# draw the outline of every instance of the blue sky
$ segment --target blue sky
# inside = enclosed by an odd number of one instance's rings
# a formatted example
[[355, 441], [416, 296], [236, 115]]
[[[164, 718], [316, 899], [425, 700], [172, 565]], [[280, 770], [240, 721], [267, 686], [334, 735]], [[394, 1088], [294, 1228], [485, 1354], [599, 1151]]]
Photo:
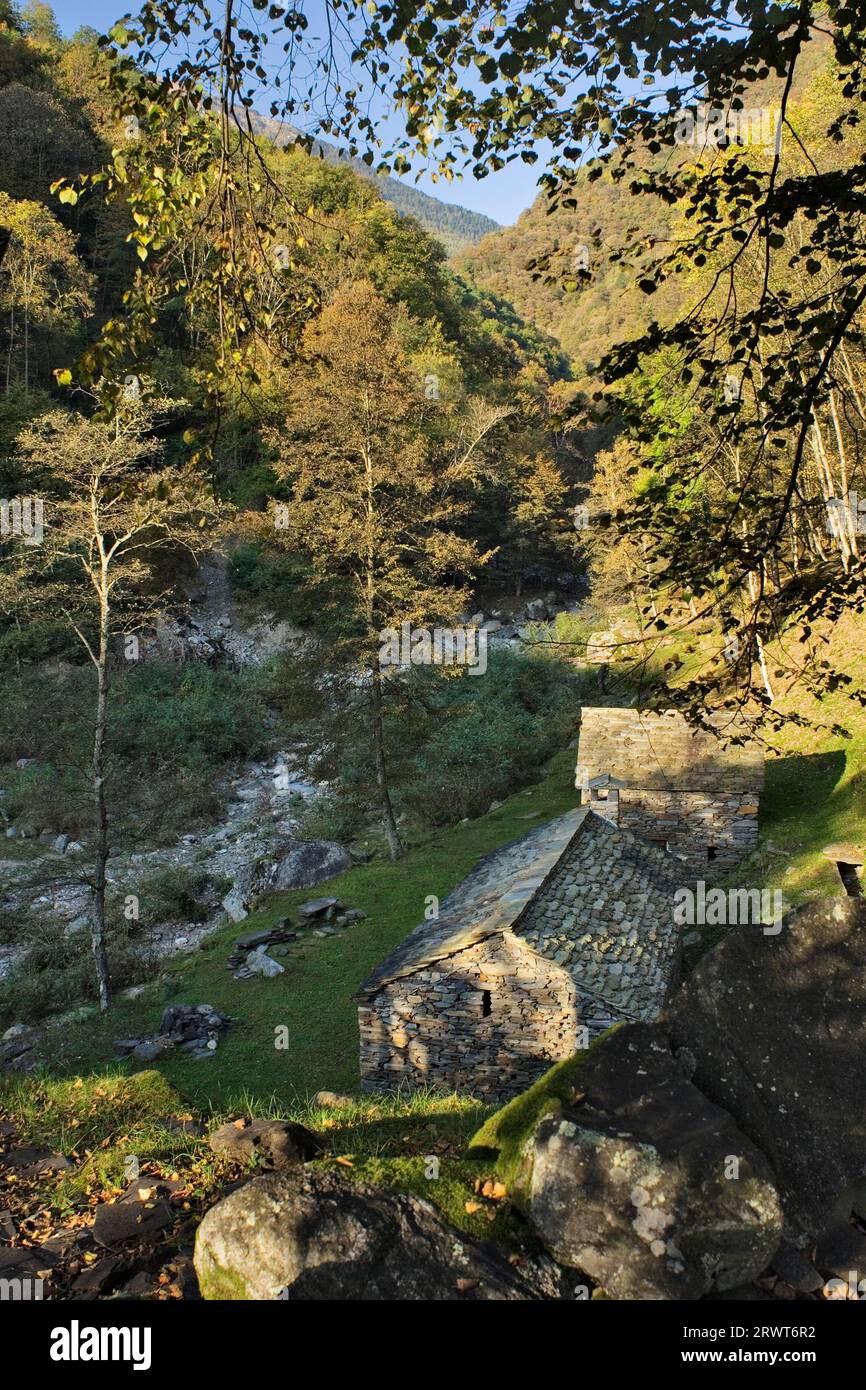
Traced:
[[[541, 171], [540, 164], [532, 167], [517, 161], [480, 182], [467, 177], [450, 185], [432, 182], [428, 175], [423, 173], [416, 186], [446, 202], [456, 203], [483, 213], [506, 225], [514, 222], [521, 211], [532, 203], [536, 194], [536, 184]], [[107, 31], [115, 21], [127, 12], [136, 13], [137, 5], [133, 2], [124, 4], [124, 0], [49, 0], [64, 33], [70, 37], [81, 25], [88, 25], [102, 32]], [[265, 96], [261, 104], [262, 111], [267, 115], [268, 101]]]

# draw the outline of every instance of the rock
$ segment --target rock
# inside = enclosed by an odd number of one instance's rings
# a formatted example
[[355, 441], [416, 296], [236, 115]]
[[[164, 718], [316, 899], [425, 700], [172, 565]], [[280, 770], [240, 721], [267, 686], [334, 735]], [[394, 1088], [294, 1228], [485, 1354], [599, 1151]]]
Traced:
[[2, 1041], [6, 1042], [25, 1037], [32, 1031], [28, 1026], [22, 1023], [18, 1023], [8, 1027], [3, 1034]]
[[171, 1223], [172, 1211], [167, 1201], [161, 1199], [151, 1202], [142, 1202], [135, 1191], [114, 1203], [103, 1203], [97, 1207], [93, 1228], [93, 1237], [97, 1244], [105, 1248], [110, 1248], [133, 1239], [141, 1239], [156, 1233]]
[[367, 914], [362, 910], [355, 908], [344, 910], [340, 915], [343, 921], [348, 924], [368, 919]]
[[245, 865], [237, 872], [230, 891], [222, 900], [222, 906], [233, 922], [239, 922], [246, 918], [257, 894], [262, 888], [271, 866], [267, 862], [258, 861]]
[[72, 1166], [66, 1157], [48, 1150], [44, 1150], [31, 1147], [23, 1147], [9, 1152], [0, 1157], [0, 1165], [17, 1171], [21, 1176], [29, 1178], [50, 1172], [65, 1171]]
[[64, 834], [58, 834], [53, 841], [53, 847], [56, 853], [64, 854], [71, 842], [71, 837]]
[[114, 1257], [107, 1257], [87, 1267], [76, 1279], [71, 1287], [71, 1294], [76, 1299], [84, 1301], [91, 1301], [99, 1297], [108, 1287], [120, 1264], [119, 1260]]
[[186, 1133], [201, 1137], [205, 1133], [203, 1124], [196, 1120], [170, 1116], [161, 1121], [161, 1127], [173, 1133]]
[[249, 915], [242, 896], [240, 892], [233, 888], [222, 901], [221, 905], [233, 922], [239, 922], [245, 919]]
[[118, 1296], [122, 1298], [143, 1298], [154, 1289], [155, 1283], [154, 1277], [144, 1270], [140, 1270], [126, 1283], [119, 1289]]
[[605, 630], [590, 634], [585, 651], [585, 660], [588, 664], [601, 665], [612, 664], [616, 662], [622, 639], [619, 633], [613, 630]]
[[249, 952], [246, 958], [246, 969], [252, 974], [259, 974], [267, 978], [273, 978], [283, 973], [285, 968], [267, 953], [266, 947], [260, 946], [256, 950]]
[[57, 1256], [41, 1247], [24, 1247], [4, 1248], [0, 1247], [0, 1278], [34, 1279], [45, 1276], [57, 1263]]
[[799, 1293], [815, 1293], [823, 1287], [824, 1279], [815, 1266], [801, 1251], [783, 1241], [773, 1258], [772, 1267], [776, 1274]]
[[819, 1238], [815, 1260], [818, 1267], [834, 1277], [846, 1280], [853, 1274], [853, 1284], [858, 1285], [862, 1280], [866, 1291], [866, 1234], [847, 1223], [837, 1225]]
[[34, 1030], [29, 1030], [24, 1034], [20, 1034], [0, 1044], [0, 1071], [24, 1073], [35, 1070], [38, 1060], [37, 1047], [41, 1036]]
[[579, 1099], [543, 1115], [523, 1147], [521, 1171], [514, 1181], [513, 1196], [557, 1262], [583, 1270], [614, 1299], [691, 1299], [749, 1282], [765, 1268], [779, 1243], [783, 1221], [768, 1162], [736, 1127], [730, 1116], [712, 1104], [687, 1080], [658, 1025], [628, 1024], [606, 1035], [584, 1058], [578, 1070]]
[[194, 1267], [205, 1299], [274, 1300], [282, 1294], [290, 1300], [391, 1301], [471, 1301], [540, 1299], [542, 1295], [497, 1252], [450, 1227], [428, 1203], [416, 1197], [349, 1182], [336, 1173], [300, 1167], [288, 1173], [257, 1178], [212, 1207], [197, 1230]]
[[187, 1004], [171, 1004], [165, 1009], [160, 1024], [160, 1034], [169, 1038], [176, 1043], [180, 1043], [198, 1040], [205, 1042], [216, 1032], [225, 1030], [231, 1026], [232, 1019], [217, 1012], [210, 1004], [191, 1005]]
[[169, 1037], [159, 1036], [151, 1039], [145, 1039], [137, 1043], [131, 1054], [132, 1058], [137, 1061], [149, 1063], [154, 1061], [174, 1048], [174, 1042]]
[[323, 1141], [316, 1134], [297, 1123], [274, 1120], [252, 1120], [241, 1126], [235, 1122], [225, 1124], [211, 1134], [208, 1141], [211, 1148], [218, 1156], [246, 1165], [257, 1151], [269, 1156], [278, 1170], [304, 1163], [320, 1154], [324, 1147]]
[[666, 1023], [676, 1049], [687, 1049], [696, 1059], [694, 1082], [713, 1102], [726, 1108], [744, 1133], [772, 1159], [791, 1239], [812, 1237], [849, 1215], [866, 1167], [866, 1143], [861, 1122], [851, 1121], [862, 1114], [862, 1060], [866, 1050], [866, 901], [842, 897], [815, 900], [785, 915], [780, 933], [768, 936], [758, 928], [740, 927], [706, 955], [669, 1005]]
[[306, 922], [321, 917], [325, 917], [327, 913], [333, 912], [342, 907], [341, 899], [335, 898], [322, 897], [304, 903], [298, 909], [298, 917]]
[[320, 1090], [313, 1096], [313, 1105], [322, 1108], [330, 1108], [337, 1109], [355, 1106], [357, 1102], [350, 1096], [327, 1090]]
[[320, 882], [350, 869], [353, 861], [347, 849], [333, 842], [322, 840], [304, 842], [288, 841], [280, 853], [278, 860], [269, 874], [268, 887], [279, 892], [314, 886]]
[[276, 943], [296, 940], [296, 934], [288, 929], [286, 918], [286, 925], [279, 925], [245, 933], [238, 937], [235, 943], [235, 949], [242, 952], [248, 952], [262, 946], [266, 946]]

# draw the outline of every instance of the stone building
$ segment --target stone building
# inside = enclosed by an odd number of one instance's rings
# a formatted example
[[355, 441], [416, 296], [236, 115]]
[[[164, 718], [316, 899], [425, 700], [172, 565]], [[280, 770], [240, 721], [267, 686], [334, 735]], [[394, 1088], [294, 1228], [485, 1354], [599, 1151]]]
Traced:
[[619, 1020], [652, 1020], [659, 1012], [675, 979], [679, 958], [679, 930], [673, 923], [673, 894], [683, 877], [669, 856], [585, 808], [578, 808], [485, 857], [440, 906], [438, 920], [420, 924], [372, 974], [358, 992], [362, 1083], [366, 1090], [387, 1090], [403, 1082], [456, 1087], [499, 1098], [518, 1093], [550, 1066]]
[[619, 826], [670, 851], [684, 863], [695, 878], [708, 878], [731, 870], [757, 842], [759, 801], [764, 779], [763, 757], [753, 744], [725, 745], [710, 730], [694, 730], [678, 713], [650, 714], [626, 707], [582, 707], [576, 782], [583, 803]]

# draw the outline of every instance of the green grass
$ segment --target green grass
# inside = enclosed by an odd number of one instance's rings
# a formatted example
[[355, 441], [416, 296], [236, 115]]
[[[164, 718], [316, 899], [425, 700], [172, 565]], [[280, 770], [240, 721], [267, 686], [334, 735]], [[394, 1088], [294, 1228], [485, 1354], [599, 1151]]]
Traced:
[[[773, 737], [774, 755], [767, 760], [765, 789], [761, 804], [759, 848], [750, 861], [756, 883], [781, 890], [792, 905], [819, 895], [838, 895], [842, 890], [834, 867], [821, 851], [833, 842], [863, 844], [866, 833], [866, 714], [861, 706], [840, 690], [816, 699], [795, 685], [778, 693], [778, 708], [810, 720], [808, 728], [792, 724]], [[864, 653], [865, 620], [851, 613], [828, 633], [832, 645], [818, 653], [851, 678], [855, 689], [866, 684], [866, 657]]]
[[[199, 951], [169, 963], [160, 982], [135, 1001], [118, 999], [109, 1014], [48, 1032], [44, 1064], [53, 1076], [100, 1074], [113, 1065], [116, 1038], [155, 1033], [166, 1002], [208, 1003], [238, 1020], [211, 1061], [197, 1062], [179, 1052], [159, 1063], [163, 1075], [194, 1103], [223, 1113], [242, 1100], [296, 1108], [321, 1088], [357, 1093], [359, 1085], [355, 991], [368, 973], [423, 917], [427, 896], [442, 897], [465, 876], [479, 857], [575, 805], [572, 751], [555, 755], [542, 782], [515, 794], [485, 816], [421, 836], [398, 864], [380, 857], [312, 890], [271, 896], [244, 924], [227, 926], [206, 941]], [[789, 902], [839, 890], [834, 868], [820, 851], [831, 841], [862, 841], [866, 766], [866, 720], [861, 709], [839, 693], [815, 703], [796, 689], [780, 695], [780, 703], [814, 720], [818, 728], [791, 727], [775, 739], [778, 754], [768, 758], [759, 848], [735, 874], [737, 885], [781, 888]], [[366, 920], [325, 939], [306, 933], [281, 959], [287, 970], [277, 979], [234, 980], [225, 962], [238, 935], [295, 914], [298, 904], [323, 893], [333, 894], [368, 913]], [[865, 673], [862, 620], [851, 618], [834, 633], [833, 658], [860, 683]], [[720, 932], [709, 927], [685, 958], [688, 969]], [[275, 1047], [276, 1029], [288, 1028], [289, 1048]], [[834, 723], [847, 726], [850, 738], [833, 731]]]
[[[424, 917], [425, 899], [432, 894], [441, 898], [469, 872], [478, 857], [574, 806], [573, 753], [564, 751], [553, 759], [545, 780], [509, 798], [499, 808], [475, 820], [426, 835], [398, 863], [376, 859], [313, 889], [274, 895], [242, 924], [228, 926], [206, 940], [199, 951], [169, 964], [164, 982], [133, 1001], [118, 999], [107, 1016], [82, 1021], [72, 1030], [52, 1030], [43, 1056], [52, 1075], [75, 1075], [104, 1070], [115, 1056], [115, 1039], [154, 1033], [166, 1002], [207, 1003], [237, 1019], [237, 1025], [221, 1042], [213, 1061], [195, 1061], [180, 1053], [158, 1063], [163, 1075], [195, 1103], [224, 1111], [251, 1089], [264, 1102], [272, 1097], [283, 1106], [306, 1101], [316, 1090], [359, 1091], [358, 1042], [355, 992], [368, 973]], [[368, 913], [367, 919], [328, 938], [306, 933], [281, 960], [286, 972], [272, 981], [257, 977], [236, 981], [225, 965], [235, 939], [245, 931], [270, 925], [285, 915], [293, 917], [299, 904], [327, 892]], [[285, 1051], [275, 1047], [276, 1029], [288, 1028], [289, 1046]]]
[[[0, 1078], [0, 1117], [13, 1120], [20, 1140], [60, 1152], [72, 1160], [70, 1168], [6, 1192], [19, 1218], [74, 1224], [95, 1202], [115, 1197], [127, 1187], [126, 1160], [133, 1154], [139, 1160], [141, 1185], [169, 1177], [182, 1180], [189, 1202], [177, 1212], [178, 1236], [193, 1226], [239, 1168], [211, 1152], [205, 1134], [184, 1132], [176, 1122], [194, 1118], [174, 1087], [156, 1069], [125, 1076], [114, 1072], [67, 1080]], [[292, 1119], [316, 1131], [325, 1141], [325, 1154], [316, 1163], [340, 1173], [347, 1181], [364, 1182], [415, 1194], [433, 1203], [457, 1228], [510, 1249], [524, 1249], [533, 1242], [507, 1199], [488, 1200], [478, 1192], [486, 1181], [499, 1178], [495, 1167], [483, 1156], [468, 1158], [464, 1152], [473, 1133], [491, 1112], [491, 1107], [465, 1095], [420, 1089], [409, 1094], [364, 1099], [336, 1110], [301, 1104], [285, 1107], [249, 1094], [228, 1111], [203, 1114], [206, 1131], [240, 1115]], [[261, 1171], [253, 1160], [248, 1172]]]

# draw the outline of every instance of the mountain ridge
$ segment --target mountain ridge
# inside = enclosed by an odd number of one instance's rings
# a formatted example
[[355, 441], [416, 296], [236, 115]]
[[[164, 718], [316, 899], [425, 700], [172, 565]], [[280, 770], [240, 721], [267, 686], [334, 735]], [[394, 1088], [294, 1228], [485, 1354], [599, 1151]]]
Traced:
[[[360, 158], [347, 155], [328, 142], [317, 138], [311, 146], [311, 153], [349, 168], [374, 185], [382, 198], [396, 207], [401, 214], [414, 217], [422, 227], [441, 242], [450, 256], [466, 251], [487, 235], [503, 230], [501, 225], [485, 214], [473, 211], [455, 203], [448, 203], [390, 176], [374, 174]], [[302, 133], [289, 123], [252, 112], [253, 129], [277, 147], [293, 144], [302, 138]]]

